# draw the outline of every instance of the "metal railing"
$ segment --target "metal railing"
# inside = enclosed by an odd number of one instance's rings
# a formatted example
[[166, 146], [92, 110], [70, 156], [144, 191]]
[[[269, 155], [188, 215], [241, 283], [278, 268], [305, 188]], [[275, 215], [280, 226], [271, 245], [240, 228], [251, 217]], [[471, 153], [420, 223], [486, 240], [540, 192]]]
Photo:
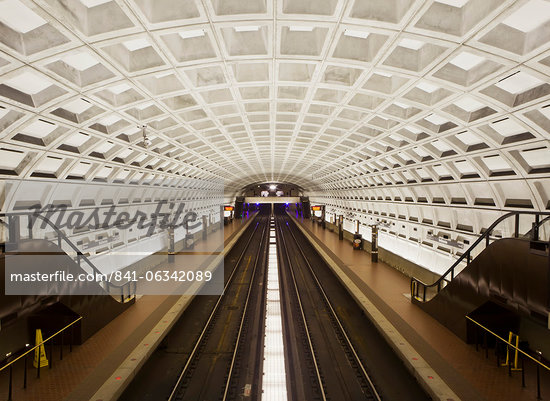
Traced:
[[[485, 351], [485, 357], [489, 359], [489, 342], [488, 335], [495, 339], [495, 354], [498, 367], [507, 367], [508, 374], [511, 378], [513, 371], [521, 372], [522, 387], [526, 388], [526, 380], [525, 376], [526, 372], [525, 366], [525, 362], [532, 363], [535, 368], [537, 399], [541, 401], [541, 369], [550, 372], [550, 367], [542, 362], [542, 354], [538, 351], [535, 357], [526, 352], [519, 347], [508, 341], [473, 319], [469, 316], [465, 316], [468, 321], [474, 324], [475, 341], [476, 351], [478, 350], [480, 343]], [[512, 356], [513, 354], [518, 356], [519, 362], [515, 368], [512, 367]], [[506, 350], [506, 363], [501, 364], [502, 351]], [[479, 333], [480, 329], [483, 332], [482, 341], [478, 341], [480, 338]]]
[[[540, 216], [538, 223], [534, 223], [532, 227], [528, 232], [523, 235], [524, 238], [537, 239], [538, 241], [539, 237], [539, 232], [542, 225], [548, 222], [550, 222], [550, 215], [549, 215], [541, 220], [540, 221]], [[541, 213], [542, 216], [545, 213]]]
[[[57, 246], [63, 250], [63, 243], [69, 247], [67, 255], [71, 256], [80, 269], [84, 269], [82, 264], [86, 264], [96, 277], [104, 277], [100, 270], [91, 262], [87, 256], [83, 254], [80, 250], [53, 222], [44, 216], [38, 214], [21, 212], [16, 213], [0, 213], [0, 219], [4, 219], [3, 222], [7, 229], [8, 234], [6, 240], [5, 251], [9, 252], [11, 247], [15, 248], [21, 240], [21, 218], [27, 218], [26, 228], [28, 231], [27, 239], [34, 239], [33, 229], [37, 219], [42, 220], [50, 228], [55, 232]], [[132, 300], [136, 296], [137, 286], [136, 281], [131, 281], [119, 285], [113, 284], [105, 279], [98, 283], [107, 293], [117, 299], [122, 303]]]
[[[29, 354], [38, 351], [40, 354], [40, 347], [44, 346], [44, 348], [49, 341], [49, 352], [48, 367], [50, 370], [53, 366], [54, 358], [53, 346], [55, 337], [59, 336], [59, 360], [63, 360], [64, 344], [64, 334], [70, 327], [69, 352], [72, 352], [74, 341], [74, 325], [83, 319], [80, 317], [75, 320], [30, 349], [26, 349], [24, 352], [17, 356], [9, 354], [7, 356], [6, 362], [0, 369], [0, 373], [3, 371], [8, 371], [8, 401], [12, 401], [14, 381], [14, 365], [18, 362], [23, 362], [23, 389], [27, 389], [28, 379], [28, 364]], [[39, 359], [35, 367], [37, 380], [39, 379], [42, 366]]]
[[411, 277], [411, 297], [418, 301], [426, 302], [428, 293], [433, 297], [445, 286], [455, 278], [457, 270], [461, 268], [461, 264], [465, 262], [467, 267], [471, 262], [475, 253], [483, 244], [487, 248], [491, 241], [497, 239], [491, 236], [496, 227], [501, 223], [507, 219], [514, 218], [514, 225], [513, 238], [519, 238], [523, 236], [519, 234], [520, 224], [520, 216], [534, 216], [530, 231], [527, 233], [533, 241], [539, 241], [539, 234], [541, 226], [550, 220], [550, 212], [540, 212], [514, 211], [506, 214], [498, 218], [452, 265], [440, 278], [431, 284], [424, 283], [423, 281], [415, 277]]

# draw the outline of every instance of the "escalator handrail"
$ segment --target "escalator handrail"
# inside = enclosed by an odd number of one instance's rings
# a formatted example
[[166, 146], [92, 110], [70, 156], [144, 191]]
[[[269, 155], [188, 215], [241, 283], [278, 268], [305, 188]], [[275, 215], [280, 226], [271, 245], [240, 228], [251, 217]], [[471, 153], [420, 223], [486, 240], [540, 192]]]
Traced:
[[[70, 239], [50, 220], [44, 216], [35, 213], [17, 212], [13, 213], [0, 213], [0, 218], [4, 217], [15, 216], [27, 216], [32, 217], [39, 218], [48, 224], [57, 234], [59, 238], [69, 245], [71, 249], [76, 252], [77, 256], [86, 262], [92, 269], [96, 274], [102, 275], [101, 271], [88, 259], [88, 257], [81, 252], [76, 245], [74, 245]], [[121, 285], [113, 284], [107, 281], [103, 280], [109, 288], [121, 289], [125, 287], [128, 283], [122, 284]], [[9, 223], [5, 222], [3, 223], [9, 226]]]
[[440, 285], [440, 284], [448, 275], [452, 273], [457, 266], [467, 257], [469, 256], [474, 249], [476, 247], [481, 243], [483, 239], [487, 239], [498, 224], [507, 219], [514, 216], [525, 215], [531, 215], [548, 216], [537, 224], [537, 228], [546, 220], [550, 218], [550, 212], [520, 211], [512, 211], [501, 216], [481, 235], [478, 238], [453, 264], [450, 268], [435, 281], [431, 284], [427, 284], [415, 277], [411, 277], [411, 289], [419, 285], [425, 288], [424, 289]]
[[522, 236], [527, 238], [531, 237], [533, 230], [536, 229], [540, 228], [545, 223], [550, 221], [550, 215], [548, 215], [548, 216], [541, 220], [536, 224], [526, 233]]

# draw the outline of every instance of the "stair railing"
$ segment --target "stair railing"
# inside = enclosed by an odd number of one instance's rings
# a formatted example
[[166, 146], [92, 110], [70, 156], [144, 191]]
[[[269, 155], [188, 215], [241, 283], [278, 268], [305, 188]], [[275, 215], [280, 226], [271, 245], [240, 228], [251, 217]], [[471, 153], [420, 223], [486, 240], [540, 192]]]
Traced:
[[473, 259], [474, 252], [479, 245], [483, 244], [488, 247], [492, 238], [491, 235], [497, 226], [506, 219], [514, 218], [514, 233], [513, 238], [520, 238], [519, 228], [520, 224], [520, 216], [525, 215], [533, 215], [534, 219], [531, 230], [527, 234], [533, 241], [539, 241], [539, 231], [541, 226], [550, 220], [550, 212], [518, 211], [514, 211], [505, 214], [498, 218], [452, 265], [449, 269], [434, 282], [430, 284], [425, 283], [421, 280], [415, 277], [411, 277], [411, 298], [425, 303], [428, 299], [428, 295], [435, 296], [445, 286], [455, 278], [455, 274], [461, 264], [465, 262], [467, 267]]
[[120, 300], [121, 303], [127, 302], [135, 298], [138, 284], [134, 281], [127, 282], [120, 285], [114, 284], [105, 279], [105, 275], [92, 263], [86, 255], [82, 253], [76, 245], [50, 220], [46, 217], [39, 214], [24, 212], [16, 212], [12, 213], [0, 213], [0, 220], [7, 229], [7, 240], [4, 246], [6, 252], [17, 249], [18, 244], [21, 239], [21, 235], [20, 231], [21, 227], [20, 221], [21, 217], [27, 218], [27, 222], [26, 227], [28, 231], [28, 239], [33, 239], [33, 228], [38, 218], [46, 223], [55, 232], [57, 246], [62, 250], [65, 243], [70, 249], [71, 253], [66, 252], [75, 262], [80, 268], [84, 270], [84, 263], [96, 277], [102, 278], [98, 283], [108, 294]]
[[523, 237], [531, 239], [535, 241], [539, 241], [539, 234], [541, 226], [548, 222], [550, 222], [550, 215], [540, 220], [540, 216], [535, 216], [535, 221], [532, 226], [532, 227], [528, 232], [523, 235]]

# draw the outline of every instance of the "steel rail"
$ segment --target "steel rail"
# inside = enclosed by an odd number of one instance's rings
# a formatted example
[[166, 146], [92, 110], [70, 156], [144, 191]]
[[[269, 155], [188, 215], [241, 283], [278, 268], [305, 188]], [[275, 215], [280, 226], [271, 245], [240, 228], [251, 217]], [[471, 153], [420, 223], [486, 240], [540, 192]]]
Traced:
[[[259, 261], [263, 258], [264, 268], [267, 262], [267, 254], [266, 252], [267, 248], [265, 243], [267, 238], [266, 231], [269, 233], [269, 219], [268, 222], [264, 228], [262, 235], [259, 249], [259, 253], [262, 252], [262, 248], [263, 246], [263, 255], [256, 258], [249, 286], [247, 293], [239, 328], [231, 363], [222, 400], [227, 400], [229, 393], [232, 376], [239, 348], [239, 345], [242, 333], [244, 327], [250, 298], [253, 288], [253, 286], [258, 266], [261, 262]], [[263, 292], [265, 293], [265, 288]]]
[[292, 280], [293, 285], [297, 299], [297, 303], [299, 308], [310, 352], [311, 352], [317, 380], [321, 394], [322, 400], [326, 401], [327, 397], [320, 372], [319, 364], [317, 362], [316, 354], [307, 323], [301, 297], [298, 288], [288, 249], [282, 231], [282, 229], [278, 223], [280, 219], [277, 219], [276, 227], [278, 228], [280, 240], [279, 242], [282, 246], [283, 252], [286, 257], [287, 263]]
[[[297, 247], [299, 251], [314, 279], [316, 286], [322, 295], [330, 311], [332, 316], [343, 336], [350, 350], [364, 377], [367, 381], [372, 392], [376, 400], [381, 401], [381, 398], [364, 366], [359, 357], [354, 347], [329, 299], [311, 265], [307, 257], [300, 246]], [[298, 244], [297, 238], [296, 238], [289, 225], [288, 230], [296, 244]]]
[[191, 364], [197, 353], [199, 348], [202, 343], [206, 333], [208, 330], [213, 320], [226, 293], [228, 288], [232, 283], [238, 269], [258, 229], [260, 222], [257, 222], [252, 233], [248, 239], [245, 246], [236, 263], [230, 275], [221, 295], [219, 296], [217, 301], [194, 346], [175, 384], [172, 389], [167, 401], [173, 401], [183, 379], [187, 373]]

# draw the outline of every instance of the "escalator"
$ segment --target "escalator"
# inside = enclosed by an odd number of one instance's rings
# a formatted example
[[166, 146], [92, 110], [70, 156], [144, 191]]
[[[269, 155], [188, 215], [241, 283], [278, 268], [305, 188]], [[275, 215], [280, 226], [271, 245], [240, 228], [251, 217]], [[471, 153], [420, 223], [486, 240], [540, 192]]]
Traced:
[[[3, 221], [11, 224], [12, 228], [5, 224], [9, 236], [3, 244], [0, 260], [0, 356], [25, 348], [26, 344], [34, 344], [35, 329], [41, 328], [45, 337], [53, 333], [81, 316], [82, 320], [75, 326], [74, 343], [80, 344], [129, 307], [135, 303], [135, 288], [127, 285], [115, 286], [106, 282], [84, 282], [74, 283], [60, 282], [54, 285], [49, 284], [44, 292], [35, 287], [33, 291], [27, 291], [23, 288], [13, 288], [14, 284], [10, 281], [11, 291], [6, 291], [6, 281], [10, 272], [15, 271], [22, 274], [36, 271], [36, 264], [40, 263], [40, 272], [45, 273], [59, 271], [76, 275], [99, 271], [76, 247], [62, 232], [58, 232], [56, 238], [51, 240], [19, 237], [14, 241], [13, 225], [20, 225], [19, 221], [7, 219], [2, 215]], [[7, 292], [20, 295], [6, 295]]]
[[[513, 331], [517, 333], [521, 327], [541, 327], [530, 332], [548, 330], [550, 306], [550, 259], [548, 238], [541, 238], [542, 225], [548, 222], [549, 213], [513, 212], [503, 216], [493, 223], [453, 265], [448, 271], [432, 284], [427, 284], [415, 278], [411, 278], [411, 300], [449, 329], [466, 341], [471, 340], [468, 335], [466, 316], [474, 317], [492, 328], [501, 332]], [[514, 222], [513, 237], [496, 239], [491, 236], [497, 225], [512, 218]], [[534, 222], [530, 231], [524, 235], [519, 235], [519, 217], [534, 217]]]

